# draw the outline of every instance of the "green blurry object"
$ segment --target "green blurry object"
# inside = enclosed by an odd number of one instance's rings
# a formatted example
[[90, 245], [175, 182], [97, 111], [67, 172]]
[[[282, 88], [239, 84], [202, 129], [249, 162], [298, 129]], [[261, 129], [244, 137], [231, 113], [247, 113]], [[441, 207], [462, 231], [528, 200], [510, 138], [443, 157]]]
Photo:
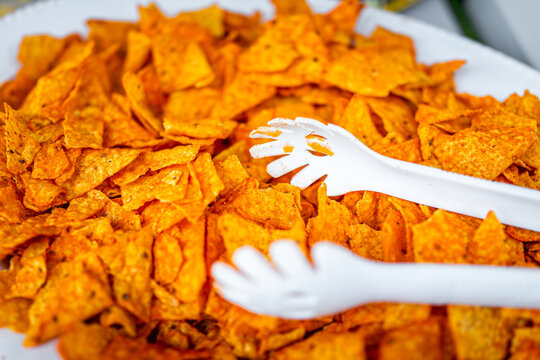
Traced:
[[401, 11], [420, 1], [421, 0], [364, 0], [363, 2], [367, 4], [367, 5], [379, 7], [391, 11]]
[[463, 4], [463, 0], [448, 0], [449, 5], [450, 5], [459, 24], [464, 34], [468, 37], [472, 39], [480, 42], [480, 39], [475, 30], [464, 9]]

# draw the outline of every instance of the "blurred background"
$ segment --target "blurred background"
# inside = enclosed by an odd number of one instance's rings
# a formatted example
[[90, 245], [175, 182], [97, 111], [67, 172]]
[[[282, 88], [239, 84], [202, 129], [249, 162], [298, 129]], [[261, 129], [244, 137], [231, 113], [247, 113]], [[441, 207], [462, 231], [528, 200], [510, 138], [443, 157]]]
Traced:
[[[540, 42], [538, 38], [540, 31], [540, 0], [362, 0], [369, 5], [380, 7], [392, 11], [398, 11], [405, 15], [431, 24], [451, 32], [465, 36], [503, 52], [540, 70]], [[44, 1], [42, 0], [0, 0], [0, 16], [12, 11], [16, 8], [35, 1]], [[340, 0], [327, 0], [331, 2], [337, 2]]]

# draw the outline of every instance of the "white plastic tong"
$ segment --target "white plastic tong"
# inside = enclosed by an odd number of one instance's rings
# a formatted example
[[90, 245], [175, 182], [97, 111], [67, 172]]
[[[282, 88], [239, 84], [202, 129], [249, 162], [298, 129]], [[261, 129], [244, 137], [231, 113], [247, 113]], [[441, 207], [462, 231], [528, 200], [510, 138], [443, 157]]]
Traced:
[[[388, 264], [366, 260], [335, 244], [324, 242], [315, 244], [311, 249], [312, 264], [295, 244], [289, 241], [276, 241], [270, 247], [271, 264], [262, 254], [250, 247], [239, 248], [233, 255], [234, 268], [224, 263], [215, 263], [212, 272], [218, 292], [228, 300], [256, 313], [296, 319], [311, 318], [335, 313], [364, 303], [376, 301], [442, 304], [458, 304], [532, 308], [540, 308], [540, 271], [535, 269], [471, 265], [427, 264]], [[292, 185], [305, 188], [324, 176], [329, 196], [341, 195], [351, 191], [368, 190], [474, 217], [484, 218], [491, 209], [502, 223], [540, 232], [540, 191], [479, 179], [385, 157], [371, 150], [343, 128], [306, 118], [286, 119], [278, 118], [251, 133], [251, 138], [266, 138], [274, 141], [254, 146], [250, 151], [253, 158], [286, 155], [268, 164], [267, 171], [271, 176], [278, 177], [304, 166], [291, 180]]]

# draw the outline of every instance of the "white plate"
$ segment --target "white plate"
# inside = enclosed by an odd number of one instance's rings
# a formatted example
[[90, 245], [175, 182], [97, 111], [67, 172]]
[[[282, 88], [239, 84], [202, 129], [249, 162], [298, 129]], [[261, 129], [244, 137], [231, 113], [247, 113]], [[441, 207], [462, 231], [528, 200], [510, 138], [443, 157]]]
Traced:
[[[364, 11], [356, 29], [361, 33], [368, 34], [378, 25], [413, 38], [416, 48], [418, 61], [430, 64], [435, 62], [462, 59], [468, 62], [456, 75], [457, 90], [477, 95], [492, 95], [501, 101], [514, 92], [521, 94], [528, 88], [533, 94], [540, 94], [540, 73], [527, 66], [491, 49], [423, 23], [395, 14], [370, 8]], [[45, 0], [25, 7], [0, 19], [0, 83], [14, 76], [18, 68], [16, 56], [20, 40], [26, 35], [41, 33], [63, 36], [75, 32], [86, 33], [85, 20], [92, 18], [114, 19], [135, 21], [138, 17], [137, 4], [148, 4], [150, 0]], [[229, 10], [249, 14], [258, 9], [266, 19], [273, 15], [273, 9], [269, 2], [264, 0], [154, 0], [162, 10], [170, 14], [205, 7], [215, 3]], [[31, 359], [41, 360], [58, 359], [54, 343], [31, 349], [24, 349], [21, 344], [24, 336], [5, 329], [0, 329], [0, 360]], [[336, 5], [338, 1], [322, 0], [309, 1], [315, 10], [321, 12], [327, 11]]]

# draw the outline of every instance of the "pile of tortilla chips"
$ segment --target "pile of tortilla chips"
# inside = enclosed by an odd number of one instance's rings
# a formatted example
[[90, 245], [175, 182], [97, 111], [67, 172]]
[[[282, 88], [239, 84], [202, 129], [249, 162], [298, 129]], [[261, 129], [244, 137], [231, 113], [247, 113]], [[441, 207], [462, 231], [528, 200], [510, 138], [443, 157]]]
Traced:
[[540, 233], [502, 225], [492, 212], [482, 221], [365, 190], [330, 199], [319, 182], [302, 191], [288, 184], [291, 175], [271, 180], [264, 168], [271, 159], [253, 160], [247, 150], [256, 143], [247, 134], [274, 117], [309, 117], [343, 126], [376, 151], [390, 157], [491, 180], [537, 189], [540, 185], [539, 98], [529, 93], [512, 95], [502, 103], [489, 96], [479, 97], [456, 93], [452, 74], [465, 63], [458, 60], [431, 65], [417, 64], [412, 39], [378, 27], [368, 38], [352, 31], [361, 8], [357, 0], [345, 0], [328, 14], [314, 14], [303, 1], [274, 0], [276, 19], [262, 24], [259, 14], [244, 16], [213, 7], [167, 17], [154, 5], [140, 8], [140, 21], [133, 23], [92, 20], [87, 40], [75, 35], [59, 39], [44, 35], [25, 37], [19, 51], [20, 70], [13, 79], [0, 86], [0, 255], [8, 269], [0, 271], [0, 326], [26, 333], [25, 345], [34, 346], [59, 337], [58, 350], [65, 359], [350, 359], [530, 359], [540, 357], [540, 311], [460, 306], [440, 306], [375, 303], [311, 321], [291, 321], [252, 314], [223, 300], [213, 289], [208, 269], [216, 259], [227, 261], [237, 248], [248, 243], [264, 252], [275, 239], [291, 238], [306, 249], [322, 239], [336, 242], [367, 258], [389, 262], [464, 263], [537, 267], [540, 262]]

